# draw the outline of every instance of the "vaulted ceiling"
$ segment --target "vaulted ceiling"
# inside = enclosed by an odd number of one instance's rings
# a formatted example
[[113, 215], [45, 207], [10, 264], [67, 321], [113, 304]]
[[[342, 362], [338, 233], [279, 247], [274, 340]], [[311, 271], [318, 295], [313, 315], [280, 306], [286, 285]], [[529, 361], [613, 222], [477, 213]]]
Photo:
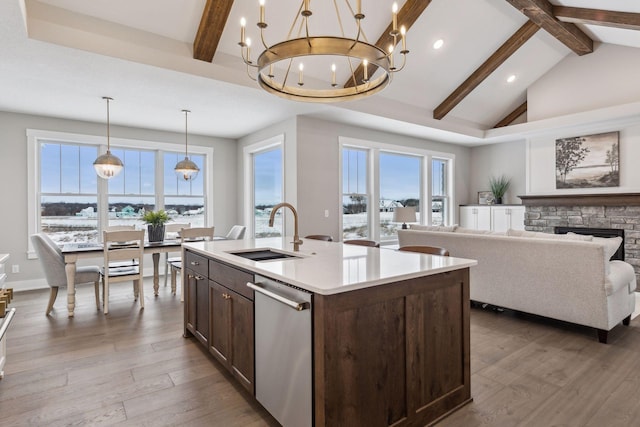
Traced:
[[[628, 0], [399, 0], [399, 23], [407, 26], [408, 59], [404, 70], [394, 75], [391, 85], [380, 94], [358, 101], [326, 105], [309, 104], [280, 99], [263, 92], [247, 75], [238, 47], [240, 17], [247, 17], [247, 34], [257, 41], [258, 1], [240, 0], [7, 0], [0, 3], [0, 84], [0, 110], [38, 114], [101, 122], [104, 112], [101, 96], [113, 96], [112, 123], [180, 132], [182, 108], [191, 109], [190, 125], [192, 133], [237, 138], [297, 114], [329, 119], [438, 140], [468, 144], [483, 143], [488, 129], [526, 121], [528, 87], [569, 55], [588, 55], [602, 42], [640, 49], [640, 1]], [[348, 35], [355, 31], [344, 0], [326, 1], [310, 0], [310, 33], [317, 35], [339, 34], [340, 26], [335, 17], [335, 8], [341, 11], [342, 25]], [[362, 0], [364, 34], [370, 42], [386, 47], [391, 20], [391, 1]], [[271, 43], [285, 39], [300, 6], [301, 0], [266, 0], [266, 39]], [[328, 80], [320, 70], [305, 70], [311, 77]], [[437, 40], [444, 42], [439, 50], [432, 47]], [[341, 82], [350, 81], [342, 74]]]

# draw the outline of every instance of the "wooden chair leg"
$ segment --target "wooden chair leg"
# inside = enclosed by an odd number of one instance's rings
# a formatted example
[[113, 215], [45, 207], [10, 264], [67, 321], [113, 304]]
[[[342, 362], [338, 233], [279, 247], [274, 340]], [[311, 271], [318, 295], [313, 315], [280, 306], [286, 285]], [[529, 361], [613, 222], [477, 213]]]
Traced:
[[51, 287], [50, 290], [50, 295], [47, 308], [46, 311], [46, 315], [49, 315], [53, 308], [53, 306], [57, 297], [59, 287]]
[[96, 305], [98, 312], [100, 309], [100, 282], [99, 280], [95, 282], [94, 283], [94, 291], [95, 295]]
[[136, 280], [134, 280], [133, 283], [133, 287], [134, 301], [136, 301], [138, 299], [139, 295], [139, 282]]
[[165, 288], [167, 286], [168, 276], [170, 268], [169, 261], [168, 263], [169, 253], [167, 252], [165, 252], [165, 260], [164, 265], [165, 263], [164, 280], [164, 284]]
[[171, 290], [173, 295], [177, 294], [176, 293], [176, 286], [177, 280], [176, 282], [177, 271], [175, 267], [171, 266]]
[[144, 309], [144, 297], [143, 290], [144, 288], [142, 280], [136, 280], [137, 284], [138, 292], [138, 296], [141, 310], [142, 309]]
[[109, 308], [109, 285], [108, 280], [106, 280], [103, 276], [103, 310], [105, 315], [108, 314]]

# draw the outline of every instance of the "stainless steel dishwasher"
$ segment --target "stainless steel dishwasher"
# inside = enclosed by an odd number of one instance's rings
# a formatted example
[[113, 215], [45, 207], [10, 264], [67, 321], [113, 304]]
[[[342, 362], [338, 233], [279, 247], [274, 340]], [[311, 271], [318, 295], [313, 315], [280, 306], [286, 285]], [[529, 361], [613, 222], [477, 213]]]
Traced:
[[256, 275], [254, 283], [246, 283], [255, 292], [255, 390], [257, 399], [279, 423], [286, 427], [297, 427], [312, 426], [312, 294], [304, 290]]

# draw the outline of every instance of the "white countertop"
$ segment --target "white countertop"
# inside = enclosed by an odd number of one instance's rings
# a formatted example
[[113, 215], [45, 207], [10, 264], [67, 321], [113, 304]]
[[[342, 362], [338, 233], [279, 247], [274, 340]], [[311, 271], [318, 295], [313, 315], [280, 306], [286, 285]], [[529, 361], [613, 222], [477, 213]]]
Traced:
[[[419, 277], [465, 268], [477, 265], [477, 261], [468, 259], [430, 255], [408, 252], [402, 252], [391, 249], [367, 247], [308, 239], [304, 239], [299, 252], [293, 252], [292, 237], [278, 238], [214, 241], [185, 243], [185, 247], [237, 267], [262, 275], [288, 283], [318, 294], [329, 295]], [[230, 253], [234, 251], [268, 248], [300, 257], [265, 261], [252, 261]]]

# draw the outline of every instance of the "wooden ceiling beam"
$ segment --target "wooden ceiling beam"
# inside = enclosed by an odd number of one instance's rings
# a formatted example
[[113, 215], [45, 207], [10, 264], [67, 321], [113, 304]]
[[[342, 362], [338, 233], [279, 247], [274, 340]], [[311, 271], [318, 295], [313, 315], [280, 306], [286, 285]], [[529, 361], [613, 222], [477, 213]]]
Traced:
[[634, 30], [640, 30], [640, 13], [634, 13], [604, 10], [558, 6], [553, 6], [553, 14], [558, 18], [569, 19], [574, 23], [587, 24]]
[[519, 106], [510, 113], [496, 124], [494, 128], [504, 127], [507, 126], [527, 111], [527, 101]]
[[559, 21], [554, 14], [553, 9], [553, 5], [547, 0], [505, 0], [525, 15], [532, 21], [548, 32], [574, 52], [579, 55], [583, 55], [593, 52], [593, 41], [588, 35], [583, 32], [574, 24]]
[[453, 92], [434, 110], [433, 117], [438, 120], [443, 118], [447, 114], [481, 83], [538, 31], [540, 27], [531, 21], [528, 21], [499, 48]]
[[233, 4], [233, 0], [207, 0], [193, 45], [193, 55], [194, 59], [210, 62], [212, 61], [223, 32], [224, 28]]
[[[431, 0], [407, 0], [403, 6], [398, 12], [398, 28], [403, 25], [404, 25], [407, 31], [415, 22], [428, 6], [431, 2]], [[390, 22], [388, 26], [383, 32], [375, 44], [379, 48], [386, 52], [389, 44], [393, 39], [389, 34], [392, 30], [392, 23]], [[355, 76], [356, 81], [361, 81], [364, 77], [364, 68], [361, 63], [354, 72], [353, 76]], [[371, 77], [377, 68], [374, 64], [368, 64], [368, 75]], [[350, 77], [344, 84], [345, 88], [354, 86], [353, 77]], [[398, 37], [398, 42], [400, 42], [400, 37]]]

